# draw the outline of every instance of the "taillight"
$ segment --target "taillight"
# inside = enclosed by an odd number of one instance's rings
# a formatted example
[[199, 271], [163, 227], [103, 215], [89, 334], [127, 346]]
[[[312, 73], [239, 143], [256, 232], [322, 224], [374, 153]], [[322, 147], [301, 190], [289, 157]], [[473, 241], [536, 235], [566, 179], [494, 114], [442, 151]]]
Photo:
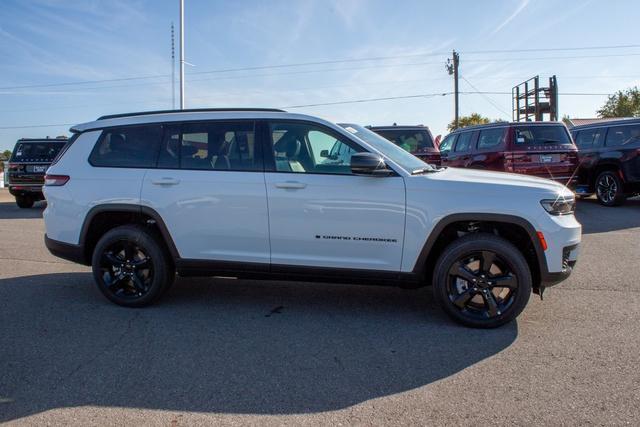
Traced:
[[45, 175], [44, 185], [47, 186], [63, 186], [69, 181], [70, 177], [66, 175]]

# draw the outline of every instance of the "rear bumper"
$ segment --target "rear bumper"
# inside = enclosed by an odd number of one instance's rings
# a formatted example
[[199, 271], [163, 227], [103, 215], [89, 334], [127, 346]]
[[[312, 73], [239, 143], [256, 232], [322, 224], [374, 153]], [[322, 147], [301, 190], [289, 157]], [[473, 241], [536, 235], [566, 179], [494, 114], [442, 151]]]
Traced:
[[11, 195], [15, 196], [28, 195], [32, 195], [30, 196], [36, 195], [43, 198], [42, 185], [23, 185], [10, 183], [8, 188]]
[[45, 234], [44, 239], [45, 245], [51, 254], [57, 257], [80, 264], [88, 265], [84, 252], [84, 247], [81, 245], [72, 244], [51, 239]]

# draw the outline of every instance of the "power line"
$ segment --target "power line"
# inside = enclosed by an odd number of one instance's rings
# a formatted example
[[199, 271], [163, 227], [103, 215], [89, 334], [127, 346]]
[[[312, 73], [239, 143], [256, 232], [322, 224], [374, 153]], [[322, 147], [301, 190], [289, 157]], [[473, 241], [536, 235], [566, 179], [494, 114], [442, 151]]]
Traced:
[[485, 98], [494, 108], [508, 117], [511, 115], [508, 113], [503, 109], [493, 100], [490, 97], [483, 93], [468, 80], [468, 79], [461, 75], [460, 77], [473, 89], [479, 94]]
[[[446, 56], [449, 52], [426, 52], [420, 53], [401, 55], [354, 58], [348, 58], [333, 60], [316, 61], [295, 63], [254, 66], [209, 70], [189, 73], [189, 75], [225, 73], [296, 67], [374, 61], [381, 61], [432, 56]], [[112, 82], [144, 80], [170, 77], [170, 74], [157, 74], [153, 75], [129, 76], [115, 78], [56, 83], [49, 83], [0, 87], [1, 90], [39, 88], [106, 83]], [[611, 49], [620, 49], [639, 48], [640, 44], [632, 44], [628, 45], [593, 46], [581, 47], [547, 48], [527, 49], [480, 50], [463, 51], [460, 53], [469, 54], [502, 53], [568, 51], [577, 51]], [[621, 56], [635, 56], [640, 54], [612, 54], [608, 55], [578, 56], [568, 57], [522, 58], [509, 58], [489, 60], [467, 60], [472, 62], [483, 61], [487, 62], [506, 60], [531, 60], [550, 59], [595, 58]]]
[[307, 104], [287, 106], [280, 108], [289, 108], [287, 109], [321, 106], [325, 106], [345, 104], [361, 103], [370, 102], [392, 100], [402, 99], [419, 98], [426, 98], [438, 96], [442, 96], [451, 95], [453, 92], [445, 92], [441, 93], [420, 94], [416, 95], [396, 96], [392, 97], [370, 98], [365, 99], [349, 100], [333, 102], [323, 103]]

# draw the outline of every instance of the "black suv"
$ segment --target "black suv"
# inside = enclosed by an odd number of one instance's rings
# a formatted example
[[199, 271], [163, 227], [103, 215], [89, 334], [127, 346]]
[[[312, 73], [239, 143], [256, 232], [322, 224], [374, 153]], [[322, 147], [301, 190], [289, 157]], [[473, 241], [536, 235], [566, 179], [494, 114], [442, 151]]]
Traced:
[[606, 206], [615, 206], [624, 203], [627, 197], [640, 193], [640, 119], [626, 119], [622, 120], [572, 127], [571, 132], [579, 151], [579, 161], [577, 194], [581, 196], [587, 196], [595, 193], [600, 203]]
[[395, 125], [391, 126], [369, 126], [368, 128], [424, 161], [431, 164], [440, 165], [440, 152], [435, 144], [429, 128], [423, 125], [409, 126], [402, 126]]
[[46, 171], [67, 142], [66, 136], [57, 138], [33, 139], [21, 139], [17, 141], [6, 169], [6, 178], [10, 193], [15, 196], [17, 205], [21, 208], [31, 208], [35, 201], [44, 200], [42, 188]]

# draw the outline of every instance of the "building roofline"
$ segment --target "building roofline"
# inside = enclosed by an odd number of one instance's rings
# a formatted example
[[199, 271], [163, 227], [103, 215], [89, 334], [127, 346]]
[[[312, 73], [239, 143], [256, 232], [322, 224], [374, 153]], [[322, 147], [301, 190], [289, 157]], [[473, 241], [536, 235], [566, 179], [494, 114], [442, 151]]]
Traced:
[[571, 128], [572, 131], [578, 129], [583, 129], [595, 127], [607, 127], [611, 126], [628, 124], [632, 124], [640, 122], [640, 118], [630, 117], [632, 118], [623, 118], [615, 120], [610, 120], [581, 125], [576, 125]]

